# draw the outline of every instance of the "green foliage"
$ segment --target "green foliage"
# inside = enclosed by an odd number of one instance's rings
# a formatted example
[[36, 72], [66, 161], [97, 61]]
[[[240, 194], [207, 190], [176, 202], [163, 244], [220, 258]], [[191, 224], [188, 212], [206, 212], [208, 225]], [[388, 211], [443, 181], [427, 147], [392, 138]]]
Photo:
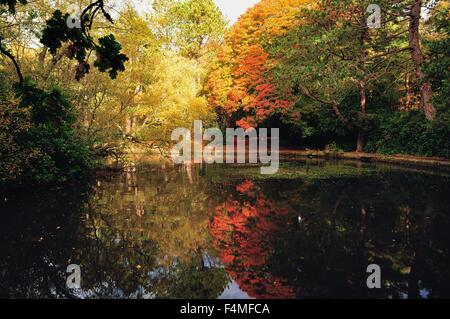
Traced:
[[[349, 143], [361, 132], [369, 142], [365, 151], [389, 153], [403, 153], [428, 156], [440, 156], [449, 157], [449, 123], [450, 67], [449, 14], [448, 5], [438, 5], [433, 12], [424, 42], [428, 58], [424, 66], [427, 80], [432, 83], [434, 94], [433, 102], [439, 112], [434, 122], [428, 122], [420, 111], [406, 112], [419, 106], [413, 102], [405, 106], [405, 92], [410, 93], [404, 78], [412, 79], [407, 62], [410, 58], [407, 34], [407, 20], [384, 21], [381, 29], [368, 29], [363, 34], [360, 27], [365, 18], [358, 8], [366, 7], [369, 2], [345, 1], [322, 1], [319, 9], [310, 7], [302, 12], [302, 22], [283, 36], [265, 45], [266, 49], [277, 62], [269, 75], [275, 79], [279, 93], [293, 95], [296, 102], [288, 115], [282, 119], [297, 129], [301, 147], [321, 148], [333, 142], [347, 150]], [[364, 82], [367, 109], [361, 110], [360, 90], [357, 85]], [[400, 14], [399, 8], [389, 7], [387, 2], [377, 3], [388, 9], [391, 15]], [[345, 121], [339, 121], [333, 106], [337, 106]], [[366, 57], [360, 59], [362, 52]], [[362, 42], [362, 36], [367, 40]]]
[[[3, 84], [10, 81], [2, 76], [0, 80], [0, 93], [2, 100], [0, 111], [0, 167], [0, 183], [58, 183], [82, 177], [94, 166], [95, 158], [89, 143], [81, 136], [83, 132], [74, 130], [77, 118], [74, 108], [67, 97], [57, 88], [46, 89], [47, 85], [37, 85], [29, 79], [22, 76], [21, 67], [14, 56], [5, 44], [14, 41], [14, 36], [8, 36], [8, 40], [0, 43], [1, 54], [14, 64], [20, 81], [11, 89]], [[56, 10], [47, 21], [41, 35], [26, 28], [39, 15], [34, 11], [40, 5], [30, 7], [24, 20], [19, 19], [18, 25], [23, 26], [30, 35], [38, 36], [41, 42], [57, 60], [64, 56], [78, 62], [75, 79], [80, 80], [90, 71], [89, 56], [94, 50], [98, 56], [94, 64], [101, 72], [108, 72], [111, 78], [116, 78], [118, 73], [125, 70], [124, 63], [129, 59], [121, 52], [121, 46], [112, 34], [99, 38], [97, 43], [90, 34], [95, 16], [100, 12], [107, 21], [112, 22], [111, 16], [104, 10], [104, 1], [96, 1], [86, 7], [81, 17], [81, 27], [69, 27], [67, 22], [70, 18], [69, 14]], [[18, 1], [1, 1], [0, 5], [7, 5], [11, 15], [16, 13]], [[19, 3], [27, 4], [26, 0]], [[8, 15], [3, 9], [2, 14]], [[41, 57], [44, 62], [45, 54]]]
[[448, 7], [442, 7], [435, 8], [436, 12], [431, 19], [431, 25], [433, 34], [432, 38], [425, 41], [428, 49], [428, 60], [425, 66], [424, 70], [426, 74], [426, 78], [431, 82], [435, 94], [433, 102], [440, 112], [449, 112], [450, 105], [448, 98], [450, 95], [450, 19], [449, 21], [450, 11]]
[[72, 130], [65, 125], [63, 129], [56, 129], [50, 125], [39, 125], [29, 130], [29, 148], [40, 150], [40, 154], [31, 164], [29, 169], [24, 175], [25, 179], [35, 181], [39, 183], [58, 183], [65, 182], [76, 179], [86, 175], [91, 167], [89, 150], [83, 141], [75, 136]]
[[166, 36], [169, 34], [169, 39], [166, 39], [171, 45], [176, 47], [183, 56], [195, 59], [198, 59], [207, 53], [207, 47], [219, 43], [222, 37], [226, 27], [226, 22], [224, 17], [217, 5], [211, 0], [185, 0], [174, 3], [170, 1], [163, 5], [157, 2], [156, 5], [160, 6], [159, 10], [167, 7], [163, 10], [165, 25], [164, 25]]
[[425, 78], [432, 83], [434, 94], [433, 102], [438, 110], [437, 117], [432, 121], [427, 121], [422, 111], [396, 112], [379, 113], [379, 124], [369, 138], [368, 150], [373, 152], [413, 154], [427, 156], [437, 156], [450, 158], [450, 107], [448, 99], [450, 95], [450, 26], [448, 6], [438, 6], [431, 18], [431, 33], [424, 42], [427, 48], [428, 58], [424, 66]]
[[[78, 62], [76, 69], [76, 79], [79, 80], [89, 73], [90, 69], [89, 59], [89, 53], [95, 50], [97, 54], [97, 59], [94, 64], [103, 72], [109, 71], [110, 77], [115, 79], [118, 72], [122, 72], [125, 68], [124, 64], [128, 59], [124, 54], [120, 53], [121, 47], [112, 34], [99, 39], [99, 44], [96, 44], [89, 31], [92, 27], [95, 16], [100, 12], [107, 21], [113, 23], [111, 16], [104, 10], [104, 1], [96, 1], [88, 6], [83, 12], [81, 16], [80, 27], [69, 27], [68, 22], [71, 17], [69, 13], [64, 14], [59, 10], [54, 11], [51, 18], [47, 20], [46, 24], [41, 37], [40, 42], [47, 47], [52, 55], [56, 56], [59, 49], [62, 49], [64, 45], [67, 45], [60, 54]], [[8, 6], [10, 14], [15, 14], [17, 2], [16, 0], [1, 0], [0, 5]], [[2, 54], [8, 55], [8, 49], [2, 45]], [[31, 10], [28, 14], [31, 21], [36, 13]], [[24, 5], [28, 3], [26, 0], [18, 0]], [[10, 57], [11, 61], [14, 58]]]
[[371, 152], [377, 152], [389, 154], [408, 154], [426, 156], [437, 156], [450, 158], [450, 118], [449, 113], [441, 114], [434, 122], [426, 121], [424, 114], [420, 111], [412, 111], [408, 112], [398, 112], [392, 113], [380, 119], [379, 127], [371, 133], [367, 147], [367, 150]]
[[81, 177], [89, 171], [93, 166], [92, 156], [86, 143], [74, 133], [73, 127], [75, 119], [71, 105], [57, 88], [47, 91], [39, 88], [27, 78], [23, 86], [17, 85], [15, 89], [17, 98], [21, 101], [17, 104], [12, 100], [3, 102], [1, 106], [0, 127], [0, 148], [1, 160], [0, 183], [58, 183], [76, 179]]
[[269, 75], [275, 80], [279, 94], [290, 96], [296, 101], [290, 115], [290, 122], [298, 122], [297, 126], [301, 127], [303, 137], [317, 142], [312, 144], [322, 147], [343, 137], [347, 139], [367, 135], [373, 128], [378, 110], [373, 107], [380, 98], [374, 92], [383, 80], [390, 81], [389, 90], [396, 89], [391, 85], [397, 81], [394, 75], [398, 73], [397, 65], [405, 58], [406, 52], [404, 48], [406, 39], [398, 30], [403, 26], [397, 22], [389, 22], [379, 29], [360, 28], [365, 24], [365, 11], [360, 8], [366, 8], [370, 1], [347, 1], [319, 1], [320, 10], [311, 5], [300, 14], [301, 22], [286, 34], [265, 45], [266, 49], [276, 62]]
[[16, 97], [20, 99], [19, 107], [24, 108], [30, 107], [31, 113], [31, 119], [35, 125], [49, 125], [58, 128], [67, 123], [71, 125], [74, 121], [74, 117], [70, 113], [70, 105], [66, 99], [58, 89], [53, 89], [49, 92], [39, 88], [28, 77], [22, 85], [15, 85]]
[[61, 48], [62, 44], [66, 42], [72, 42], [74, 54], [78, 61], [83, 61], [86, 56], [86, 50], [92, 48], [91, 42], [84, 35], [81, 28], [69, 28], [67, 25], [67, 21], [70, 17], [69, 13], [63, 14], [60, 10], [56, 10], [51, 18], [47, 21], [47, 25], [42, 34], [41, 43], [48, 47], [50, 52], [54, 55], [56, 54], [58, 49]]

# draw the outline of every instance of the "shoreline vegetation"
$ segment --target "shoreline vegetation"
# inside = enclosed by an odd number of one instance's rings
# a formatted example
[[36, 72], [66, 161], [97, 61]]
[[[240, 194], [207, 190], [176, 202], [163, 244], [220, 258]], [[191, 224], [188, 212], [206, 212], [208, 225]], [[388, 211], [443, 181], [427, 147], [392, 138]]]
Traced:
[[[363, 164], [369, 165], [384, 164], [396, 169], [404, 169], [419, 173], [432, 173], [435, 175], [447, 175], [450, 171], [450, 159], [435, 157], [425, 157], [401, 154], [390, 155], [384, 154], [335, 151], [323, 150], [306, 150], [287, 148], [282, 148], [279, 152], [280, 164], [301, 161], [336, 161], [344, 163]], [[15, 183], [0, 183], [0, 190], [6, 195], [19, 191], [51, 189], [58, 189], [62, 187], [83, 183], [99, 176], [106, 176], [123, 172], [130, 173], [135, 173], [141, 170], [150, 168], [154, 170], [162, 169], [176, 165], [170, 159], [159, 154], [135, 150], [135, 152], [128, 154], [128, 160], [120, 162], [108, 162], [98, 166], [87, 172], [81, 178], [67, 181], [43, 184]], [[247, 164], [233, 164], [233, 167], [240, 166], [245, 167], [253, 164], [245, 163]], [[184, 164], [190, 166], [199, 165], [199, 164]], [[279, 178], [280, 175], [274, 174], [275, 178]], [[265, 177], [270, 179], [271, 175]]]
[[[429, 157], [417, 156], [406, 154], [392, 154], [392, 155], [377, 153], [365, 153], [323, 150], [296, 149], [292, 148], [280, 148], [279, 153], [280, 163], [298, 160], [318, 159], [327, 160], [335, 160], [350, 161], [375, 164], [378, 163], [389, 164], [397, 166], [417, 168], [425, 168], [429, 170], [438, 171], [442, 169], [450, 171], [450, 159], [435, 157]], [[119, 163], [107, 163], [96, 171], [124, 171], [133, 170], [141, 164], [149, 164], [154, 166], [161, 165], [173, 165], [170, 159], [159, 154], [154, 153], [150, 155], [146, 152], [136, 150], [135, 152], [129, 154], [128, 161]], [[245, 164], [232, 164], [235, 165], [255, 165], [247, 163]]]
[[450, 169], [450, 160], [445, 158], [435, 157], [426, 157], [403, 154], [397, 154], [391, 155], [376, 153], [340, 152], [321, 150], [305, 150], [285, 149], [280, 151], [280, 155], [292, 157], [315, 158], [335, 159], [346, 160], [355, 160], [370, 163], [381, 163], [424, 167], [436, 169], [444, 168], [446, 169]]

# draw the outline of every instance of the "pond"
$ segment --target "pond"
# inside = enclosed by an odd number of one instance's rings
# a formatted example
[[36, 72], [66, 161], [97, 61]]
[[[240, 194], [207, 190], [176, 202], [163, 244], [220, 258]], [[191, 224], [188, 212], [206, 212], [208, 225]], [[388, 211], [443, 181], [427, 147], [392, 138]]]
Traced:
[[[450, 173], [353, 162], [296, 159], [283, 161], [277, 175], [259, 175], [259, 167], [246, 165], [177, 166], [141, 165], [135, 170], [111, 173], [100, 173], [89, 183], [19, 194], [3, 194], [0, 206], [2, 222], [0, 226], [0, 298], [318, 298], [450, 298]], [[66, 287], [67, 267], [71, 264], [79, 265], [81, 270], [81, 288], [73, 290]], [[372, 264], [381, 266], [381, 289], [368, 289], [367, 284], [367, 267]]]

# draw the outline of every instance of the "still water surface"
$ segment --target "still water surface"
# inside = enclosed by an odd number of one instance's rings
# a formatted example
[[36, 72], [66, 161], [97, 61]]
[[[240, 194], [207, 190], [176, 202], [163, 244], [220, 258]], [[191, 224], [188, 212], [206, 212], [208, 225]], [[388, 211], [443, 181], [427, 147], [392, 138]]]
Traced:
[[[381, 165], [312, 161], [286, 161], [276, 176], [261, 176], [258, 167], [244, 166], [167, 167], [144, 165], [136, 171], [98, 174], [91, 183], [19, 194], [4, 194], [0, 206], [0, 298], [15, 298], [259, 298], [450, 298], [450, 178], [447, 172], [423, 171]], [[66, 289], [66, 267], [70, 264], [81, 265], [81, 290]], [[371, 264], [379, 264], [382, 270], [382, 288], [374, 290], [366, 288], [367, 268]]]

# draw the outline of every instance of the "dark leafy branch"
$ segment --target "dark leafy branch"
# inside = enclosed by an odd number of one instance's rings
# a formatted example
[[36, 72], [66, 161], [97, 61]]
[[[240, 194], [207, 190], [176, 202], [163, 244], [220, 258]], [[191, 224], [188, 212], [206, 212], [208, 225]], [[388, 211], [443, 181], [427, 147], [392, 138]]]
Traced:
[[0, 0], [0, 5], [7, 6], [10, 13], [14, 14], [16, 10], [16, 5], [19, 3], [23, 5], [27, 4], [28, 1], [26, 0], [18, 0], [20, 1], [14, 0]]
[[10, 59], [13, 64], [15, 68], [19, 79], [19, 83], [22, 84], [24, 80], [24, 78], [23, 76], [19, 65], [15, 58], [10, 52], [4, 45], [3, 43], [3, 39], [0, 35], [0, 53]]
[[89, 72], [90, 66], [87, 60], [90, 52], [95, 50], [97, 58], [94, 64], [102, 73], [108, 71], [111, 78], [115, 80], [118, 72], [126, 70], [124, 64], [128, 59], [125, 55], [120, 53], [121, 45], [116, 41], [115, 37], [111, 34], [101, 38], [96, 43], [89, 33], [92, 27], [95, 16], [101, 11], [106, 20], [113, 23], [111, 16], [104, 10], [104, 1], [100, 0], [91, 4], [84, 9], [80, 17], [80, 28], [71, 28], [67, 25], [67, 21], [72, 17], [67, 13], [63, 15], [59, 10], [55, 11], [52, 18], [47, 21], [47, 25], [43, 32], [41, 43], [48, 47], [51, 53], [55, 55], [58, 49], [62, 47], [63, 43], [69, 43], [65, 55], [70, 59], [75, 59], [78, 63], [76, 70], [76, 79], [79, 80]]
[[[129, 58], [120, 52], [121, 46], [112, 34], [106, 36], [98, 39], [98, 43], [96, 43], [90, 34], [94, 19], [100, 11], [104, 18], [112, 24], [114, 19], [105, 11], [103, 0], [99, 0], [92, 3], [85, 8], [80, 16], [79, 27], [69, 27], [68, 22], [72, 18], [69, 13], [63, 13], [59, 10], [55, 11], [52, 16], [46, 23], [40, 42], [48, 48], [50, 53], [55, 56], [58, 50], [62, 48], [65, 43], [68, 46], [62, 51], [63, 55], [78, 62], [75, 72], [76, 79], [79, 80], [89, 73], [90, 67], [88, 60], [91, 52], [95, 50], [97, 58], [94, 64], [101, 72], [108, 72], [111, 78], [115, 79], [118, 73], [125, 70], [125, 63]], [[24, 79], [19, 66], [16, 60], [0, 39], [0, 53], [9, 58], [15, 66], [19, 79], [19, 83], [22, 84]], [[27, 0], [0, 0], [0, 5], [8, 6], [9, 13], [15, 14], [16, 6], [19, 2], [24, 5], [27, 4]]]

